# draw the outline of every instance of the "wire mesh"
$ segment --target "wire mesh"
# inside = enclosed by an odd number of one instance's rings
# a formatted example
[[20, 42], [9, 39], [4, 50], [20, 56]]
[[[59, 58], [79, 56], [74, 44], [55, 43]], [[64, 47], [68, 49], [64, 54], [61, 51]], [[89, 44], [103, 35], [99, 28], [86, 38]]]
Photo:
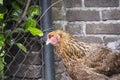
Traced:
[[[29, 33], [18, 32], [16, 33], [11, 33], [9, 37], [13, 39], [13, 40], [14, 41], [10, 40], [11, 42], [18, 43], [18, 42], [24, 45], [27, 49], [27, 53], [26, 53], [22, 50], [16, 45], [15, 44], [11, 45], [12, 46], [7, 45], [4, 47], [5, 51], [4, 60], [5, 60], [5, 64], [6, 64], [4, 68], [4, 72], [3, 73], [5, 74], [2, 74], [2, 79], [0, 80], [41, 80], [42, 76], [42, 69], [44, 62], [42, 60], [42, 47], [43, 49], [42, 39], [41, 37], [37, 37], [33, 36]], [[20, 25], [20, 24], [16, 26], [16, 23], [18, 22], [13, 21], [9, 21], [5, 27], [7, 27], [5, 28], [12, 31], [13, 30]], [[5, 20], [9, 19], [11, 16], [11, 12], [12, 14], [13, 8], [11, 7], [9, 7], [8, 12], [5, 16]], [[30, 5], [38, 5], [40, 8], [40, 0], [31, 0], [30, 3]], [[33, 19], [36, 19], [37, 22], [37, 25], [40, 29], [40, 22], [38, 21], [37, 20], [40, 16], [37, 16]], [[26, 4], [21, 8], [24, 9], [26, 5]], [[8, 37], [8, 35], [6, 35], [6, 40]], [[28, 1], [30, 0], [25, 0]], [[25, 3], [27, 3], [26, 1]]]
[[[33, 38], [31, 39], [28, 37], [24, 37], [25, 41], [24, 39], [23, 44], [31, 44], [28, 47], [29, 49], [27, 54], [23, 53], [20, 49], [13, 45], [12, 47], [5, 48], [7, 49], [7, 53], [6, 54], [5, 59], [7, 63], [7, 64], [6, 68], [4, 72], [5, 76], [8, 76], [8, 79], [12, 80], [16, 80], [16, 78], [20, 79], [21, 80], [27, 79], [31, 79], [33, 80], [39, 78], [41, 78], [42, 63], [42, 59], [41, 55], [42, 55], [41, 53], [43, 45], [42, 44], [38, 44], [37, 40], [36, 42], [37, 38]], [[10, 56], [7, 56], [8, 55]]]

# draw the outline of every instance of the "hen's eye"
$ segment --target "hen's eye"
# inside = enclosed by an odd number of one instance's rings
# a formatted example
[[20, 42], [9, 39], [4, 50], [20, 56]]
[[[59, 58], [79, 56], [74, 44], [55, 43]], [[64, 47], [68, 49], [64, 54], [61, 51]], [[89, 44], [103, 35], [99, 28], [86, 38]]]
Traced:
[[48, 35], [49, 39], [55, 35], [49, 35], [49, 37]]
[[62, 34], [59, 34], [60, 38], [62, 38]]

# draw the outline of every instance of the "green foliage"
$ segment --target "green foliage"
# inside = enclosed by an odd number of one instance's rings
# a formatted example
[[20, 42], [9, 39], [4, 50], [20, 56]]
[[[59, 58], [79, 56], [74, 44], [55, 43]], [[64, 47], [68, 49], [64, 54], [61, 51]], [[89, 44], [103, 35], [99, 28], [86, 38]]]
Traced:
[[5, 38], [3, 34], [0, 34], [0, 47], [1, 49], [4, 45], [5, 47], [5, 42], [4, 44]]
[[36, 16], [34, 15], [39, 15], [40, 13], [39, 9], [40, 11], [39, 6], [35, 5], [32, 6], [30, 6], [28, 10], [28, 15], [32, 17]]
[[17, 3], [16, 1], [15, 1], [11, 3], [13, 8], [16, 10], [19, 10], [20, 8], [20, 7]]
[[4, 14], [0, 14], [0, 19], [3, 19], [4, 18]]
[[4, 58], [3, 57], [5, 53], [5, 52], [6, 51], [1, 49], [5, 46], [4, 40], [5, 42], [5, 38], [3, 34], [0, 34], [0, 52], [1, 50], [0, 55], [0, 78], [3, 74], [3, 71], [5, 64]]
[[0, 0], [0, 4], [3, 4], [3, 0]]
[[33, 36], [43, 36], [43, 33], [40, 29], [36, 28], [36, 21], [33, 19], [32, 18], [28, 19], [25, 23], [25, 28], [24, 26], [25, 30], [26, 30], [30, 32]]
[[27, 53], [27, 49], [26, 48], [23, 44], [19, 43], [16, 43], [16, 44], [20, 49], [26, 53]]
[[[12, 15], [12, 20], [18, 21], [22, 14], [22, 10], [18, 9], [19, 10], [14, 10], [13, 9], [12, 14], [11, 17]], [[11, 19], [10, 18], [10, 20], [11, 20]]]
[[35, 29], [36, 25], [36, 21], [33, 19], [32, 18], [28, 19], [25, 23], [24, 29], [25, 28], [26, 29], [30, 27], [34, 27]]
[[[7, 46], [5, 45], [11, 46], [15, 45], [21, 50], [25, 53], [27, 53], [27, 48], [21, 43], [15, 40], [12, 36], [17, 33], [21, 33], [20, 32], [24, 34], [28, 33], [32, 35], [30, 36], [43, 36], [43, 32], [39, 29], [37, 25], [37, 21], [34, 19], [36, 16], [40, 16], [40, 7], [37, 5], [31, 5], [29, 6], [27, 11], [26, 14], [22, 20], [17, 27], [16, 25], [15, 28], [11, 29], [11, 25], [12, 23], [16, 23], [20, 20], [22, 15], [23, 15], [24, 11], [24, 10], [23, 6], [27, 5], [25, 4], [27, 0], [4, 0], [4, 2], [3, 4], [3, 0], [0, 0], [0, 79], [3, 74], [4, 76], [4, 68], [6, 64], [5, 60], [4, 62], [4, 56], [3, 58], [4, 54], [5, 56], [6, 50], [3, 48]], [[7, 19], [5, 19], [6, 17], [7, 14]], [[10, 10], [10, 14], [9, 12]]]
[[2, 58], [0, 58], [0, 76], [2, 76], [4, 72], [3, 72], [5, 64], [4, 59]]
[[43, 36], [43, 32], [39, 29], [35, 27], [28, 27], [27, 30], [34, 36]]

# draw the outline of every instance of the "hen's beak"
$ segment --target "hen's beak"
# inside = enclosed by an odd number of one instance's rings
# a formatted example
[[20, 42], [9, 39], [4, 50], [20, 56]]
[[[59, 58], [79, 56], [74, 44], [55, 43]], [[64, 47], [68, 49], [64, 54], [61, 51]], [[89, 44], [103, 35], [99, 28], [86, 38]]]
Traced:
[[47, 46], [50, 42], [48, 39], [46, 42], [46, 44]]

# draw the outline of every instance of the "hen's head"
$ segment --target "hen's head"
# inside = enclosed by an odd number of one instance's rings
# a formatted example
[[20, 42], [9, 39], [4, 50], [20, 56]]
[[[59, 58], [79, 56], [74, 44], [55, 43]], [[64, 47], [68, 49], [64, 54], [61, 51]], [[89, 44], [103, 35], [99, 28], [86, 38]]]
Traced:
[[60, 30], [56, 30], [51, 32], [47, 35], [47, 38], [46, 45], [50, 43], [51, 44], [55, 46], [59, 44], [68, 39], [69, 39], [70, 35], [64, 31]]

